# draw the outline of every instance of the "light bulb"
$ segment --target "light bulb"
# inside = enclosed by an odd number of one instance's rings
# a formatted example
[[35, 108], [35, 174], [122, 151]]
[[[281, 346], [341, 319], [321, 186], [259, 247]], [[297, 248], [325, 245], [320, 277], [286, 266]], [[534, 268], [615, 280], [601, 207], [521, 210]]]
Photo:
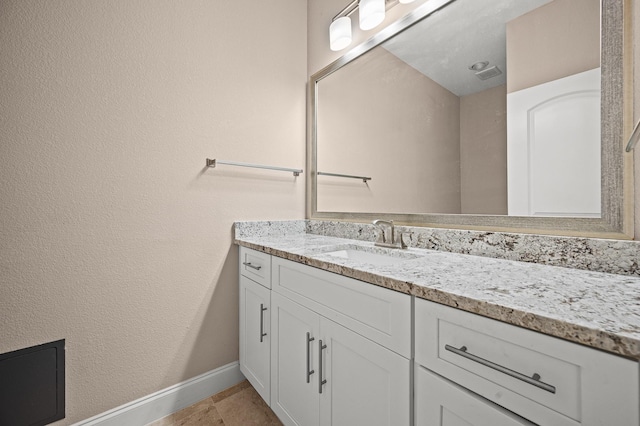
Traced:
[[359, 7], [359, 18], [360, 28], [363, 30], [368, 30], [373, 28], [380, 24], [385, 19], [385, 0], [360, 0]]
[[346, 17], [341, 17], [332, 22], [330, 26], [330, 49], [333, 51], [337, 51], [341, 50], [345, 48], [352, 42], [351, 23], [351, 18], [344, 16]]

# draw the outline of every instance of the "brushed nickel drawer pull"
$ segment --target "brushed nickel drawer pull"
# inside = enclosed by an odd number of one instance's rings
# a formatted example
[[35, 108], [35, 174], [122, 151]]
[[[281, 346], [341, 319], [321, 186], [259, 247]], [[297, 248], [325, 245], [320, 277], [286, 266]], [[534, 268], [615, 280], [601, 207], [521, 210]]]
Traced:
[[323, 350], [327, 348], [327, 344], [323, 344], [322, 340], [320, 340], [319, 343], [319, 394], [322, 394], [323, 386], [323, 385], [327, 383], [327, 379], [323, 379]]
[[251, 268], [257, 270], [259, 270], [263, 267], [261, 266], [256, 266], [249, 262], [243, 262], [243, 266], [244, 265]]
[[315, 340], [315, 338], [310, 336], [310, 332], [306, 332], [306, 347], [307, 351], [306, 355], [306, 382], [310, 384], [310, 376], [315, 373], [315, 370], [311, 370], [310, 367], [310, 343]]
[[264, 304], [260, 304], [260, 342], [262, 343], [265, 336], [268, 334], [264, 332], [264, 313], [267, 309], [267, 307], [264, 307]]
[[556, 387], [540, 381], [541, 376], [537, 373], [530, 377], [518, 372], [485, 359], [467, 352], [467, 347], [463, 346], [459, 349], [447, 344], [445, 346], [446, 350], [478, 363], [503, 373], [522, 381], [554, 394], [556, 393]]

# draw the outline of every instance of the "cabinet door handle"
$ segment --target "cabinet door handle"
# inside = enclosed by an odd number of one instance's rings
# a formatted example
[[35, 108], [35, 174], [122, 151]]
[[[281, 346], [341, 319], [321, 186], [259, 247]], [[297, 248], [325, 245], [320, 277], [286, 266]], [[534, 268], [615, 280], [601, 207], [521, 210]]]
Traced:
[[518, 372], [475, 355], [467, 352], [467, 347], [463, 346], [459, 349], [446, 344], [445, 349], [456, 354], [490, 368], [498, 371], [554, 394], [556, 391], [556, 387], [540, 381], [541, 376], [537, 373], [530, 377]]
[[263, 267], [261, 266], [256, 266], [254, 265], [250, 262], [243, 262], [243, 266], [244, 265], [251, 268], [257, 270], [259, 270]]
[[323, 385], [327, 383], [327, 379], [323, 379], [323, 350], [327, 348], [327, 347], [328, 346], [323, 344], [322, 340], [319, 340], [319, 394], [322, 394]]
[[264, 307], [264, 304], [260, 304], [260, 342], [262, 343], [265, 336], [268, 334], [264, 332], [264, 313], [267, 309], [267, 307]]
[[315, 340], [315, 338], [311, 336], [309, 332], [307, 332], [306, 335], [306, 382], [310, 384], [310, 376], [315, 373], [315, 370], [311, 370], [310, 367], [311, 362], [310, 361], [310, 343]]

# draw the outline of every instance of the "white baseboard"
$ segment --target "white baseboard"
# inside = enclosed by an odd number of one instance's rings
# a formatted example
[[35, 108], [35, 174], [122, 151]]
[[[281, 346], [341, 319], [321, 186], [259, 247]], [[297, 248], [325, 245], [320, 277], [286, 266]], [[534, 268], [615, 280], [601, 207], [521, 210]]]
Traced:
[[142, 426], [178, 411], [219, 392], [239, 383], [245, 379], [240, 370], [238, 361], [236, 361], [188, 380], [146, 396], [88, 419], [76, 423], [72, 426]]

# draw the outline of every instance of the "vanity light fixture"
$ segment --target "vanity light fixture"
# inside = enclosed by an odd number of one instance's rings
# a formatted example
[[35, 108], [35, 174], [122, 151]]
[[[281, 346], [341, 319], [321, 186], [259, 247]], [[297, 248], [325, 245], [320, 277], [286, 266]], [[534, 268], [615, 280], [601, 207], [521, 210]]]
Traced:
[[350, 17], [346, 16], [342, 16], [332, 22], [330, 26], [330, 49], [333, 51], [338, 51], [343, 49], [347, 47], [352, 41], [351, 25], [351, 21]]
[[350, 3], [333, 18], [329, 29], [330, 41], [330, 49], [333, 51], [338, 51], [347, 47], [352, 41], [351, 20], [350, 15], [354, 13], [358, 7], [359, 0], [354, 0]]
[[330, 50], [337, 51], [344, 49], [352, 42], [351, 15], [357, 10], [359, 10], [359, 25], [362, 30], [369, 30], [374, 28], [384, 21], [387, 7], [391, 7], [399, 2], [403, 4], [408, 4], [415, 0], [353, 0], [333, 18], [329, 29], [330, 43]]
[[380, 24], [385, 18], [386, 4], [385, 0], [360, 0], [359, 5], [359, 22], [361, 30], [369, 30], [374, 28]]

